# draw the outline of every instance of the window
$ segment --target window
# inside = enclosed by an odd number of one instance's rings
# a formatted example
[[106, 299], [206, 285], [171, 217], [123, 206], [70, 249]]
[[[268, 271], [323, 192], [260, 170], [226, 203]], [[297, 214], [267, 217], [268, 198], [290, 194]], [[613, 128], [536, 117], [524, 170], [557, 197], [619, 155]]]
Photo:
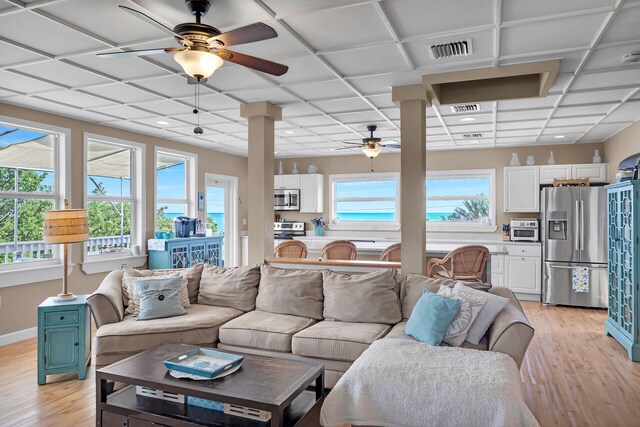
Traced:
[[193, 155], [187, 155], [164, 149], [158, 149], [155, 156], [156, 162], [156, 218], [155, 231], [173, 232], [173, 219], [178, 216], [196, 216], [196, 170], [197, 158]]
[[144, 237], [142, 202], [144, 174], [144, 146], [134, 143], [95, 135], [85, 134], [86, 190], [86, 205], [88, 218], [90, 239], [86, 246], [86, 255], [90, 257], [116, 257], [138, 252]]
[[438, 171], [427, 172], [426, 189], [426, 217], [428, 230], [440, 231], [468, 230], [473, 228], [477, 230], [495, 231], [495, 169], [485, 170]]
[[43, 242], [44, 211], [62, 208], [66, 190], [64, 172], [66, 131], [61, 129], [26, 122], [14, 119], [0, 117], [0, 270], [19, 270], [29, 266], [44, 266], [48, 264], [60, 264], [57, 245], [48, 245]]
[[352, 174], [330, 175], [331, 197], [331, 228], [353, 229], [382, 230], [398, 229], [400, 224], [399, 201], [399, 173], [369, 173], [367, 174]]

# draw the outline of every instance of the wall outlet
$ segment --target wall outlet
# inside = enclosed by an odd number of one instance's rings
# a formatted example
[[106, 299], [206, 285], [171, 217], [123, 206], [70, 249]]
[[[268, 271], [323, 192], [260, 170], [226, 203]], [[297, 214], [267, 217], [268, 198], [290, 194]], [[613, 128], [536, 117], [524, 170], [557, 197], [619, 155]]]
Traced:
[[242, 220], [242, 225], [247, 225], [247, 220], [248, 219], [244, 218]]

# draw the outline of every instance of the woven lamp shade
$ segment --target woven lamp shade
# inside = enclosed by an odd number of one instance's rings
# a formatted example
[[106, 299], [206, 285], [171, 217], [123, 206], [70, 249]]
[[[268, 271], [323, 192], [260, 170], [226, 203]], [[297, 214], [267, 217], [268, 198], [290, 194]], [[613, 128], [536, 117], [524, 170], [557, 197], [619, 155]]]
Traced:
[[89, 240], [88, 230], [87, 213], [85, 209], [66, 209], [62, 210], [54, 210], [45, 212], [44, 215], [45, 222], [44, 227], [44, 241], [48, 244], [56, 244], [81, 242]]

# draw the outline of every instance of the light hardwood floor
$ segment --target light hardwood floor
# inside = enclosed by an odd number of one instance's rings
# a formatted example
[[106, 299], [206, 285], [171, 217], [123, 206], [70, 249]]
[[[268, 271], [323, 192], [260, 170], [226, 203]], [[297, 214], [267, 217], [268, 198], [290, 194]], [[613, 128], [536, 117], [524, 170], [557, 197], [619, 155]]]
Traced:
[[[536, 329], [536, 334], [529, 348], [521, 370], [525, 400], [542, 426], [640, 426], [640, 364], [629, 361], [626, 352], [610, 337], [604, 334], [605, 310], [597, 310], [554, 307], [545, 307], [538, 303], [523, 302], [525, 312]], [[95, 379], [93, 366], [86, 380], [80, 381], [73, 375], [50, 376], [46, 385], [38, 386], [36, 379], [36, 340], [32, 339], [0, 348], [0, 426], [36, 425], [41, 426], [89, 426], [95, 423]]]

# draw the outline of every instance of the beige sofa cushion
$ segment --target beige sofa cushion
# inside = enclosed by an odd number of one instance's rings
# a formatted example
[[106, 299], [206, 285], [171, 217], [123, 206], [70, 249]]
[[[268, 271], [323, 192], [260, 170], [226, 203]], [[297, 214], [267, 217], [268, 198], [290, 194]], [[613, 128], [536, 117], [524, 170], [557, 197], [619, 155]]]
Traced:
[[283, 352], [290, 352], [292, 335], [314, 324], [316, 320], [295, 316], [271, 313], [260, 311], [251, 311], [228, 322], [220, 328], [219, 341], [224, 344], [236, 346], [262, 349]]
[[194, 304], [197, 303], [197, 299], [199, 290], [202, 271], [205, 264], [202, 262], [196, 264], [189, 268], [182, 269], [160, 270], [153, 270], [155, 275], [170, 273], [178, 271], [187, 281], [188, 295], [190, 303]]
[[122, 322], [106, 324], [97, 329], [95, 337], [95, 348], [96, 354], [139, 352], [169, 342], [192, 344], [210, 343], [214, 344], [218, 338], [218, 330], [220, 325], [242, 314], [242, 312], [232, 308], [207, 306], [195, 304], [186, 309], [188, 315], [168, 318], [155, 319], [142, 322], [138, 321], [131, 315], [127, 315]]
[[250, 311], [255, 309], [255, 302], [257, 294], [257, 288], [260, 281], [260, 270], [258, 266], [251, 266], [232, 268], [226, 268], [218, 267], [214, 265], [206, 264], [203, 268], [201, 276], [200, 287], [198, 297], [198, 304], [202, 304], [234, 308], [246, 312]]
[[385, 324], [363, 323], [352, 323], [333, 321], [322, 321], [294, 335], [292, 342], [292, 352], [297, 355], [334, 360], [355, 361], [375, 340], [383, 337], [392, 327]]
[[[411, 340], [415, 341], [415, 338], [405, 334], [404, 329], [407, 323], [406, 321], [402, 321], [393, 327], [389, 332], [383, 339], [404, 339]], [[487, 351], [489, 342], [486, 334], [478, 344], [473, 344], [469, 342], [465, 341], [461, 346], [463, 348], [467, 348], [480, 350]], [[442, 344], [446, 346], [448, 344]]]
[[438, 292], [441, 285], [446, 286], [453, 287], [457, 281], [449, 279], [434, 279], [426, 276], [409, 273], [406, 278], [401, 284], [400, 289], [400, 299], [402, 303], [402, 319], [408, 319], [415, 305], [421, 296], [423, 289], [427, 289], [429, 292], [436, 293]]
[[395, 324], [402, 318], [395, 277], [396, 269], [387, 269], [364, 274], [349, 274], [339, 273], [328, 270], [323, 271], [324, 305], [324, 319], [337, 320], [344, 322], [353, 322]]
[[319, 320], [323, 320], [323, 281], [322, 272], [318, 270], [306, 270], [284, 269], [262, 265], [260, 281], [256, 303], [257, 310], [281, 314], [286, 314]]

